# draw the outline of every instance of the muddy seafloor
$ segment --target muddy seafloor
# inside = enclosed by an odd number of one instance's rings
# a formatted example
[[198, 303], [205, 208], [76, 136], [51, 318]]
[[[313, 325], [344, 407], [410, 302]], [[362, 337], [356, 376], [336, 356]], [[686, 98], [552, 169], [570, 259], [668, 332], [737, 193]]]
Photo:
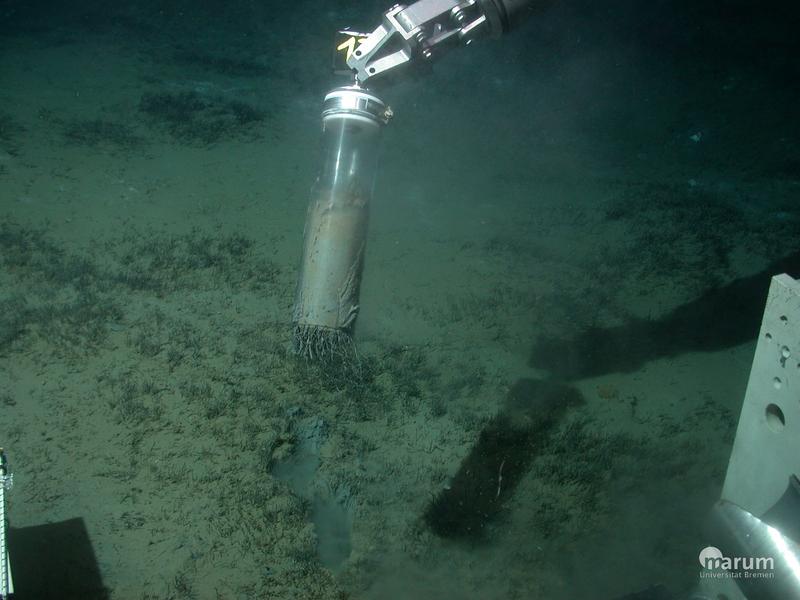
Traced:
[[[609, 599], [662, 582], [676, 592], [692, 587], [704, 515], [720, 492], [770, 275], [798, 271], [798, 133], [784, 115], [793, 97], [784, 82], [792, 67], [767, 51], [754, 62], [723, 51], [743, 37], [756, 44], [760, 29], [717, 28], [719, 16], [675, 10], [656, 42], [645, 34], [654, 24], [622, 4], [599, 20], [562, 5], [508, 39], [447, 56], [430, 74], [384, 91], [397, 116], [387, 130], [372, 212], [357, 334], [360, 364], [327, 370], [292, 357], [289, 322], [308, 194], [316, 167], [319, 99], [336, 81], [328, 71], [327, 33], [361, 16], [353, 5], [276, 13], [261, 5], [149, 8], [145, 5], [55, 13], [47, 5], [6, 3], [0, 43], [0, 437], [16, 477], [9, 511], [12, 557], [19, 598], [98, 598]], [[616, 15], [639, 33], [617, 37]], [[683, 19], [706, 28], [707, 37], [682, 29]]]

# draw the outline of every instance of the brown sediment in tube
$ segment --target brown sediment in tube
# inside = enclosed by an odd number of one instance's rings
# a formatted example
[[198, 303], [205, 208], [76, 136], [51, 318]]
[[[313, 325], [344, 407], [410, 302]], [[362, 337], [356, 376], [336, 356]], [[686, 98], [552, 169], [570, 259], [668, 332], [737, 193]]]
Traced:
[[358, 301], [368, 218], [368, 205], [363, 195], [354, 193], [338, 194], [329, 191], [315, 194], [309, 209], [306, 225], [303, 258], [295, 301], [293, 323], [293, 345], [295, 353], [308, 360], [327, 362], [355, 359], [355, 347], [352, 334], [359, 307]]

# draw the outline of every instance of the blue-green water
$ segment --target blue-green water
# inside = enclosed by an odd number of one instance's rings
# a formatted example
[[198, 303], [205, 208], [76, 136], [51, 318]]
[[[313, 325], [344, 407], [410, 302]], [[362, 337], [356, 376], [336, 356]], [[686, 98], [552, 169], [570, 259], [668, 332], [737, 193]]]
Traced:
[[309, 194], [318, 166], [321, 98], [342, 81], [329, 73], [332, 33], [343, 26], [370, 29], [387, 7], [377, 3], [84, 3], [0, 2], [0, 433], [15, 476], [9, 515], [12, 558], [19, 598], [189, 599], [614, 599], [663, 583], [676, 598], [694, 586], [706, 514], [720, 493], [771, 275], [800, 273], [796, 38], [788, 2], [761, 11], [756, 3], [560, 3], [537, 12], [518, 32], [446, 54], [424, 75], [399, 79], [379, 91], [396, 115], [383, 134], [379, 176], [373, 194], [355, 338], [359, 360], [329, 368], [299, 360], [291, 352], [292, 307]]

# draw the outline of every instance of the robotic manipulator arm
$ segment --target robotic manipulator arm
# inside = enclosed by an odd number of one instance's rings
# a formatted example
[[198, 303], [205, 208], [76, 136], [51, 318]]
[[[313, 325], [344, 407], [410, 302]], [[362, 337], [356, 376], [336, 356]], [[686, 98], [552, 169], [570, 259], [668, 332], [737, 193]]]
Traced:
[[354, 71], [357, 85], [365, 85], [375, 79], [396, 71], [408, 64], [431, 61], [451, 47], [468, 44], [480, 37], [498, 37], [513, 29], [531, 12], [535, 0], [420, 0], [410, 5], [395, 5], [384, 14], [381, 25], [363, 39], [347, 58], [347, 65]]

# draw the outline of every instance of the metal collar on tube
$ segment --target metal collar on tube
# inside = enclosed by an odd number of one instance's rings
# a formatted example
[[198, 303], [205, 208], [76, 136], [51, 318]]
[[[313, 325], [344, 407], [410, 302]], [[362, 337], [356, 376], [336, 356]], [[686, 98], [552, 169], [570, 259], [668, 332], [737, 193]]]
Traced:
[[392, 115], [391, 109], [378, 97], [359, 86], [345, 86], [333, 90], [326, 95], [323, 105], [322, 115], [324, 119], [338, 115], [348, 115], [365, 117], [379, 124], [387, 124]]

